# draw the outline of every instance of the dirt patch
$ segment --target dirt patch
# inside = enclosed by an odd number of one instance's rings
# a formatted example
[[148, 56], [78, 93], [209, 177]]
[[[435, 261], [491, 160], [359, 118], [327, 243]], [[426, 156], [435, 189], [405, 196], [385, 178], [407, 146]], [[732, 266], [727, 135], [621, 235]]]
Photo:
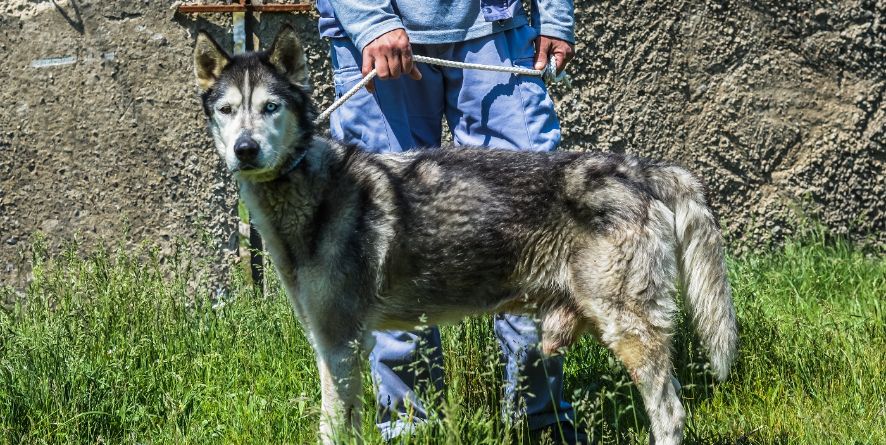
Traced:
[[[886, 15], [880, 3], [863, 1], [815, 2], [725, 2], [653, 1], [595, 3], [577, 6], [578, 58], [571, 68], [574, 86], [569, 90], [555, 89], [567, 149], [591, 149], [633, 153], [678, 161], [705, 178], [728, 237], [742, 246], [762, 246], [791, 235], [804, 217], [822, 221], [829, 229], [872, 244], [886, 244], [886, 198], [883, 169], [886, 120]], [[168, 253], [178, 237], [203, 257], [225, 265], [236, 250], [236, 191], [211, 148], [191, 73], [191, 49], [195, 28], [207, 28], [230, 46], [230, 22], [223, 13], [198, 20], [174, 14], [173, 2], [12, 0], [0, 6], [0, 168], [0, 282], [18, 285], [28, 280], [26, 247], [35, 231], [45, 231], [52, 252], [74, 238], [90, 245], [102, 240], [131, 245], [147, 242]], [[323, 107], [333, 95], [326, 43], [318, 39], [312, 15], [294, 15], [262, 21], [261, 34], [269, 40], [283, 19], [295, 26], [308, 44], [315, 96]]]

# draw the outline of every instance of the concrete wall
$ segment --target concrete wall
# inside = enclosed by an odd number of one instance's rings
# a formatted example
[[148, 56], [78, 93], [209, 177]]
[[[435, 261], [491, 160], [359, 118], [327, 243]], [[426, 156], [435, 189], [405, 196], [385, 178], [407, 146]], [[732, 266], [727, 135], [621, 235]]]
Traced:
[[[759, 246], [784, 239], [807, 216], [825, 223], [830, 230], [879, 246], [886, 243], [886, 198], [883, 169], [886, 122], [886, 10], [883, 2], [847, 1], [648, 1], [594, 2], [577, 0], [578, 59], [572, 66], [573, 88], [554, 90], [564, 131], [564, 149], [593, 149], [635, 153], [678, 161], [706, 179], [725, 230], [735, 246]], [[171, 1], [6, 0], [0, 8], [0, 284], [22, 285], [28, 278], [26, 247], [35, 231], [45, 232], [51, 252], [75, 237], [88, 246], [103, 240], [131, 246], [145, 241], [168, 253], [177, 237], [193, 244], [195, 253], [224, 265], [236, 249], [235, 186], [222, 170], [209, 141], [192, 77], [191, 48], [196, 28], [207, 28], [230, 46], [230, 20], [224, 13], [199, 19], [174, 14]], [[305, 15], [266, 17], [258, 29], [268, 42], [282, 20], [296, 25], [308, 46], [316, 98], [324, 107], [333, 96], [326, 44], [317, 38], [314, 17]]]
[[672, 1], [579, 2], [578, 29], [581, 37], [576, 88], [564, 94], [558, 104], [567, 131], [567, 146], [624, 151], [679, 161], [704, 177], [729, 238], [757, 246], [780, 240], [795, 231], [799, 219], [821, 220], [831, 231], [882, 245], [886, 239], [886, 182], [883, 168], [886, 138], [886, 1], [683, 1]]

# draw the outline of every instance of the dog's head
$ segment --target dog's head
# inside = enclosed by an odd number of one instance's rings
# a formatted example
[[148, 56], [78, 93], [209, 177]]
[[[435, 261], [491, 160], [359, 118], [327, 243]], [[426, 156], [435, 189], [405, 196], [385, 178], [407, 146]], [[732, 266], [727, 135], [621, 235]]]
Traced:
[[307, 90], [308, 80], [307, 66], [303, 48], [292, 28], [286, 26], [279, 33], [269, 50], [230, 56], [206, 33], [201, 31], [197, 36], [194, 54], [194, 66], [197, 83], [202, 92], [203, 106], [215, 144], [229, 171], [244, 180], [261, 181], [276, 177], [280, 171], [302, 156], [310, 141], [312, 133], [313, 110]]

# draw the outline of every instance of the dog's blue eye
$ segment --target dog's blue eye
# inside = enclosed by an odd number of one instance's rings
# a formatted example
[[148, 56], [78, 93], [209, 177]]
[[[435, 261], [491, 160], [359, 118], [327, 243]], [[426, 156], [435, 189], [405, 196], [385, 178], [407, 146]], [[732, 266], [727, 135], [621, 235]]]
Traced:
[[265, 103], [264, 110], [262, 110], [266, 113], [272, 113], [278, 110], [279, 106], [278, 104], [271, 102]]

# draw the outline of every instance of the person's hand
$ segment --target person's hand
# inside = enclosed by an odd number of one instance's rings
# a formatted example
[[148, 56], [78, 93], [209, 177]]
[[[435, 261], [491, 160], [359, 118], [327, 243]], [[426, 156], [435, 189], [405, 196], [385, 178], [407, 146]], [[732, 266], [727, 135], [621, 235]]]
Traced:
[[[418, 80], [422, 77], [420, 72], [413, 62], [411, 47], [408, 36], [404, 29], [395, 29], [380, 36], [364, 47], [363, 52], [362, 74], [364, 77], [370, 73], [373, 68], [377, 70], [377, 76], [381, 79], [395, 79], [405, 72], [414, 80]], [[368, 91], [374, 91], [374, 81], [367, 84]]]
[[557, 38], [542, 35], [536, 38], [535, 43], [536, 51], [534, 61], [534, 69], [539, 70], [544, 69], [552, 55], [556, 55], [556, 71], [558, 75], [573, 58], [575, 54], [573, 44]]

